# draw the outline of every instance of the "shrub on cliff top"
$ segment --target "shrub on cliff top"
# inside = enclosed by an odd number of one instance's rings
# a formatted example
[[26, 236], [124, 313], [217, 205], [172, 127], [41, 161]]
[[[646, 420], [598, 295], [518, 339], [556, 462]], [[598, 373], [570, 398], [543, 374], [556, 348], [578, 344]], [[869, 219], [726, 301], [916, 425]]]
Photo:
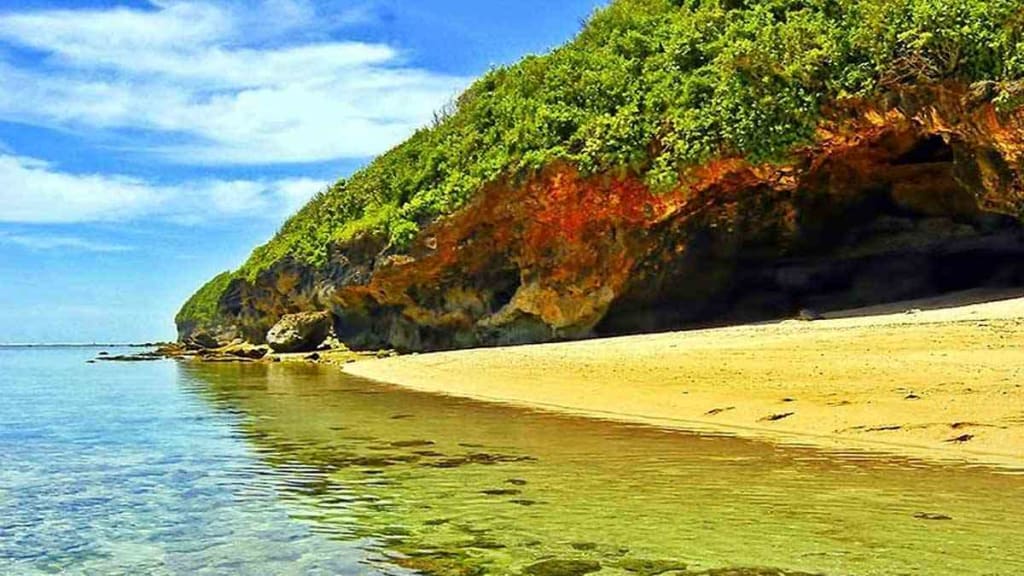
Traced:
[[449, 113], [349, 178], [335, 183], [289, 220], [272, 241], [257, 249], [238, 273], [250, 277], [286, 256], [317, 266], [326, 262], [328, 246], [365, 232], [380, 235], [401, 248], [423, 224], [460, 207], [484, 184], [504, 175], [524, 175], [558, 158], [575, 164], [585, 173], [625, 167], [644, 175], [652, 187], [670, 187], [684, 168], [722, 155], [741, 155], [756, 162], [782, 160], [794, 147], [811, 141], [824, 103], [846, 97], [867, 96], [909, 85], [946, 81], [1013, 80], [1024, 77], [1024, 18], [1018, 0], [618, 0], [596, 14], [572, 42], [544, 56], [530, 56], [514, 66], [491, 70], [457, 99]]
[[179, 326], [187, 322], [203, 325], [209, 324], [215, 321], [218, 315], [219, 301], [234, 278], [234, 274], [229, 271], [217, 275], [193, 295], [184, 305], [176, 317], [176, 321]]

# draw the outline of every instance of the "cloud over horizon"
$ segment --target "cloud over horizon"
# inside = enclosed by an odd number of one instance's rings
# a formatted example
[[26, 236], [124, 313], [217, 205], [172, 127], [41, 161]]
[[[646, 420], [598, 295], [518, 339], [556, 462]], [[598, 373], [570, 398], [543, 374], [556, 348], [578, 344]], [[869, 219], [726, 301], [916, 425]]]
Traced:
[[48, 251], [53, 250], [106, 253], [119, 253], [133, 251], [132, 247], [121, 244], [92, 240], [75, 236], [55, 234], [19, 234], [0, 231], [0, 246], [7, 245], [13, 245], [34, 250]]
[[234, 180], [212, 179], [187, 181], [174, 184], [159, 184], [139, 178], [116, 174], [77, 174], [62, 171], [45, 161], [0, 153], [0, 223], [39, 224], [61, 224], [128, 221], [142, 219], [157, 219], [180, 224], [193, 224], [231, 218], [280, 218], [297, 210], [317, 192], [327, 186], [328, 182], [307, 178], [291, 178], [271, 180]]

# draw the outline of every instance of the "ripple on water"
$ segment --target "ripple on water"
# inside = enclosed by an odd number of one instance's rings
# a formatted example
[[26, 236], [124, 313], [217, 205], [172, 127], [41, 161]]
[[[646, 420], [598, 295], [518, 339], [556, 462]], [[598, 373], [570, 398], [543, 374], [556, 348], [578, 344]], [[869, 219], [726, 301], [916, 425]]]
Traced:
[[[6, 385], [0, 420], [26, 426], [24, 434], [0, 428], [0, 449], [20, 465], [0, 467], [0, 572], [47, 571], [174, 574], [210, 573], [399, 574], [408, 568], [434, 574], [662, 574], [719, 576], [949, 574], [1024, 574], [1023, 539], [1024, 477], [965, 467], [934, 467], [919, 462], [830, 455], [820, 452], [548, 415], [418, 394], [361, 382], [330, 371], [300, 367], [161, 364], [88, 370], [27, 358]], [[59, 384], [40, 388], [40, 379]]]

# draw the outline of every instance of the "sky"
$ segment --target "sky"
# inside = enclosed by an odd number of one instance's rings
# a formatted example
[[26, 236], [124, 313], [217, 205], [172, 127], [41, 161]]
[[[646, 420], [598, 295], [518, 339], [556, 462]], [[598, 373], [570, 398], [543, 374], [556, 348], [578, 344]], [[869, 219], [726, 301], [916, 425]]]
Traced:
[[526, 54], [543, 53], [571, 38], [603, 0], [60, 0], [0, 0], [0, 343], [139, 342], [174, 339], [173, 317], [182, 302], [212, 275], [239, 266], [254, 247], [268, 240], [283, 221], [317, 191], [405, 139], [489, 67], [513, 63]]

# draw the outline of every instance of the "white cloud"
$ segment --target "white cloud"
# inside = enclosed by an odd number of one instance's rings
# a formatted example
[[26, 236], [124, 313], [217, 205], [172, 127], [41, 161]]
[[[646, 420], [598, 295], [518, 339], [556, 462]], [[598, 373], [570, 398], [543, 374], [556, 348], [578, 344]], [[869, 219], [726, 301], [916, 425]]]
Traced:
[[31, 235], [0, 232], [0, 245], [8, 244], [15, 245], [31, 249], [48, 251], [53, 250], [110, 253], [117, 253], [131, 251], [131, 247], [125, 245], [91, 240], [72, 236], [41, 234], [35, 234]]
[[[168, 161], [195, 164], [265, 164], [370, 157], [401, 141], [430, 118], [431, 114], [467, 84], [467, 80], [403, 65], [403, 56], [391, 46], [318, 37], [298, 31], [317, 30], [321, 19], [314, 3], [297, 0], [265, 0], [256, 7], [208, 1], [162, 2], [153, 9], [55, 10], [0, 13], [0, 42], [41, 54], [34, 67], [0, 61], [0, 119], [44, 126], [110, 130], [138, 130], [174, 136], [170, 145], [140, 144]], [[366, 17], [358, 6], [333, 18], [342, 24]]]
[[305, 178], [270, 180], [204, 180], [162, 185], [137, 178], [120, 175], [76, 174], [61, 171], [47, 163], [36, 159], [0, 154], [0, 222], [38, 224], [120, 221], [157, 218], [181, 223], [194, 223], [229, 218], [280, 218], [293, 211], [326, 186], [326, 182]]
[[136, 52], [145, 52], [187, 49], [192, 46], [203, 45], [235, 34], [233, 17], [217, 5], [191, 2], [173, 2], [153, 10], [140, 10], [117, 7], [99, 10], [49, 10], [19, 13], [10, 11], [0, 16], [0, 29], [4, 38], [12, 42], [73, 60], [109, 63], [111, 54], [126, 56]]
[[35, 159], [4, 155], [0, 157], [0, 221], [46, 223], [127, 219], [137, 215], [146, 208], [160, 202], [160, 193], [140, 180], [120, 176], [72, 175], [52, 170], [46, 163]]
[[277, 181], [275, 189], [276, 195], [284, 205], [284, 211], [289, 214], [295, 213], [301, 208], [308, 203], [312, 196], [326, 188], [325, 183], [317, 180], [305, 178], [296, 178], [296, 179]]

